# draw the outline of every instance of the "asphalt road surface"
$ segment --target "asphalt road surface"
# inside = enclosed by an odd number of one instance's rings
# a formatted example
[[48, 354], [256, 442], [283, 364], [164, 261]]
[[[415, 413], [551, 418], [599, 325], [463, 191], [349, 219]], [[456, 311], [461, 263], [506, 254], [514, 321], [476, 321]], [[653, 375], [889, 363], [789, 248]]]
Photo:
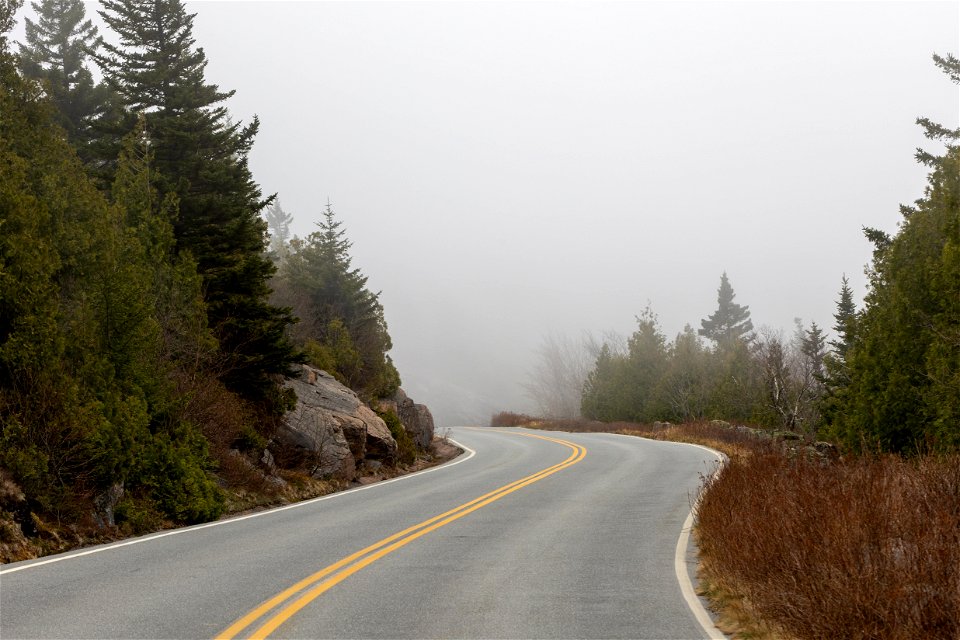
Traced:
[[21, 563], [0, 566], [0, 638], [653, 638], [703, 638], [712, 633], [693, 615], [698, 606], [683, 594], [678, 573], [686, 572], [691, 559], [677, 544], [702, 474], [712, 471], [716, 456], [704, 448], [613, 435], [456, 428], [450, 435], [469, 451], [444, 467], [281, 509]]

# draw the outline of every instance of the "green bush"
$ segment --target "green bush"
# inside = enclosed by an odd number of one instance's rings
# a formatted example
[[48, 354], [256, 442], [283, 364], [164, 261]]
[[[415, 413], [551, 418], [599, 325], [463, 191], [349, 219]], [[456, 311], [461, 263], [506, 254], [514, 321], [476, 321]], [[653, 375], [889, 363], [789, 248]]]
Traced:
[[385, 411], [377, 411], [378, 415], [384, 420], [397, 444], [398, 445], [397, 458], [398, 463], [405, 464], [411, 464], [416, 460], [417, 454], [417, 449], [413, 440], [407, 432], [399, 418], [393, 410], [389, 409]]
[[241, 425], [239, 433], [233, 443], [233, 446], [242, 452], [256, 451], [259, 454], [267, 447], [268, 443], [267, 439], [262, 435], [252, 426], [248, 424]]
[[119, 501], [114, 510], [115, 523], [120, 527], [123, 532], [132, 535], [138, 535], [152, 532], [162, 528], [163, 524], [163, 518], [155, 502], [147, 498], [137, 498], [129, 497]]
[[156, 504], [161, 513], [168, 518], [177, 522], [196, 523], [215, 519], [224, 512], [225, 497], [209, 472], [214, 466], [208, 455], [206, 441], [192, 426], [183, 423], [172, 433], [158, 433], [146, 450], [142, 474], [137, 483]]

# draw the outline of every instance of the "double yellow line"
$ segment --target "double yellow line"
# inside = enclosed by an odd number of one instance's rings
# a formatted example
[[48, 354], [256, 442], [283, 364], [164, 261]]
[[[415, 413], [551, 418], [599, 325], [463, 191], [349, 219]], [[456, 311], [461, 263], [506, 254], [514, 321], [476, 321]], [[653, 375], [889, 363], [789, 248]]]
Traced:
[[569, 457], [562, 462], [503, 486], [466, 503], [390, 536], [334, 563], [293, 585], [260, 605], [239, 619], [217, 636], [217, 640], [231, 640], [258, 621], [263, 620], [262, 624], [248, 637], [259, 640], [265, 638], [291, 617], [321, 595], [350, 576], [379, 559], [421, 537], [469, 514], [518, 490], [581, 461], [587, 453], [585, 448], [572, 442], [533, 434], [515, 433], [519, 435], [541, 439], [569, 447], [572, 451]]

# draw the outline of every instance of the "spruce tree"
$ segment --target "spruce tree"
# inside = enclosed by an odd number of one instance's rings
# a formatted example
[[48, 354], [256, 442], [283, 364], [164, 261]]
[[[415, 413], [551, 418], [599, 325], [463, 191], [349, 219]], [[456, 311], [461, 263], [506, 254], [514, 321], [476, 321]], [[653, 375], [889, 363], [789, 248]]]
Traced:
[[15, 14], [23, 3], [23, 0], [0, 0], [0, 54], [5, 53], [8, 45], [8, 34], [15, 24]]
[[[946, 152], [939, 156], [923, 152], [917, 158], [932, 168], [924, 196], [911, 207], [903, 207], [904, 219], [893, 237], [868, 230], [868, 238], [875, 241], [876, 249], [863, 311], [857, 316], [855, 338], [846, 355], [849, 383], [839, 391], [837, 399], [843, 409], [832, 416], [831, 433], [850, 446], [912, 453], [929, 449], [946, 451], [960, 449], [960, 143], [960, 132], [920, 120], [930, 138], [946, 143]], [[956, 83], [960, 83], [960, 61], [951, 56], [934, 60]]]
[[843, 275], [840, 296], [836, 303], [837, 309], [834, 315], [835, 322], [833, 329], [836, 333], [837, 338], [829, 342], [837, 359], [842, 363], [845, 359], [853, 340], [856, 311], [852, 292], [847, 277]]
[[[367, 279], [358, 268], [353, 267], [349, 251], [352, 246], [340, 221], [336, 219], [332, 206], [328, 203], [323, 213], [323, 220], [316, 225], [320, 228], [305, 239], [292, 242], [294, 251], [285, 262], [281, 275], [291, 289], [307, 300], [301, 300], [296, 310], [308, 330], [307, 334], [315, 344], [308, 346], [307, 352], [318, 367], [335, 363], [333, 374], [340, 375], [344, 382], [370, 397], [389, 396], [399, 385], [399, 376], [387, 353], [392, 347], [379, 294], [367, 289]], [[355, 351], [359, 356], [359, 365], [353, 355]], [[335, 358], [334, 350], [342, 355]]]
[[854, 344], [856, 321], [856, 309], [853, 299], [853, 293], [844, 274], [839, 298], [836, 302], [835, 323], [833, 327], [837, 337], [829, 342], [831, 349], [824, 357], [824, 393], [820, 403], [819, 410], [823, 420], [823, 425], [827, 434], [832, 430], [832, 425], [841, 423], [846, 404], [842, 397], [850, 381], [847, 363], [850, 351]]
[[707, 413], [709, 394], [711, 354], [704, 347], [696, 331], [688, 323], [670, 345], [667, 369], [659, 385], [659, 392], [669, 412], [669, 420], [688, 421], [703, 419]]
[[30, 3], [37, 15], [36, 23], [28, 17], [25, 21], [25, 43], [19, 44], [20, 68], [25, 75], [42, 81], [57, 111], [57, 120], [67, 133], [70, 140], [77, 148], [82, 158], [89, 159], [90, 153], [87, 147], [95, 136], [94, 122], [108, 106], [110, 95], [106, 87], [95, 83], [87, 63], [90, 52], [96, 47], [97, 29], [87, 17], [82, 0], [42, 0]]
[[718, 291], [718, 309], [706, 319], [701, 320], [701, 327], [698, 334], [714, 341], [718, 347], [726, 348], [739, 341], [748, 341], [753, 327], [748, 306], [742, 306], [734, 302], [735, 294], [733, 289], [729, 282], [726, 272], [721, 276], [721, 282]]
[[231, 389], [252, 400], [267, 401], [276, 396], [277, 388], [271, 377], [277, 374], [291, 375], [290, 365], [300, 358], [284, 331], [294, 321], [288, 310], [270, 306], [268, 281], [275, 269], [264, 253], [266, 227], [259, 213], [271, 200], [264, 199], [248, 168], [248, 156], [259, 126], [256, 118], [247, 126], [230, 122], [224, 101], [234, 94], [205, 81], [206, 58], [203, 49], [196, 47], [192, 32], [194, 14], [188, 14], [180, 0], [137, 2], [130, 0], [104, 0], [100, 15], [120, 39], [116, 45], [100, 41], [103, 52], [95, 56], [109, 85], [118, 93], [127, 113], [120, 126], [131, 131], [137, 112], [145, 113], [154, 156], [153, 184], [161, 194], [175, 193], [179, 200], [179, 213], [173, 222], [178, 251], [191, 254], [203, 279], [209, 324], [220, 344], [222, 379]]
[[622, 418], [640, 422], [649, 422], [659, 419], [665, 410], [658, 396], [658, 386], [667, 369], [667, 357], [666, 340], [660, 328], [657, 316], [648, 305], [640, 315], [636, 316], [638, 328], [628, 339], [627, 374], [629, 392], [626, 399], [629, 406], [629, 413]]
[[598, 355], [594, 367], [587, 376], [584, 386], [581, 403], [581, 413], [585, 418], [604, 421], [626, 420], [630, 414], [629, 400], [630, 386], [627, 380], [627, 362], [625, 357], [616, 353], [605, 342]]
[[290, 250], [289, 243], [291, 239], [290, 226], [293, 221], [293, 216], [284, 210], [278, 198], [266, 207], [264, 217], [267, 224], [269, 236], [269, 251], [272, 259], [278, 264], [286, 260]]
[[812, 376], [818, 383], [822, 383], [825, 374], [824, 369], [824, 359], [826, 355], [825, 344], [826, 340], [826, 336], [816, 322], [811, 322], [811, 327], [800, 334], [801, 353], [806, 367]]

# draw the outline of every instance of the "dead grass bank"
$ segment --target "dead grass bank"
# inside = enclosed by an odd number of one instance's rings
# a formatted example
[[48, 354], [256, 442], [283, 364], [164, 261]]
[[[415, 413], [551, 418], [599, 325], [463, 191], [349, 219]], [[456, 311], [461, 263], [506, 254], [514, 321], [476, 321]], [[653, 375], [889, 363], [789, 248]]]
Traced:
[[722, 590], [737, 593], [757, 615], [799, 638], [960, 638], [960, 456], [907, 460], [890, 456], [822, 462], [789, 457], [779, 452], [772, 451], [731, 461], [720, 475], [708, 480], [697, 512], [699, 548], [708, 565], [708, 580]]

